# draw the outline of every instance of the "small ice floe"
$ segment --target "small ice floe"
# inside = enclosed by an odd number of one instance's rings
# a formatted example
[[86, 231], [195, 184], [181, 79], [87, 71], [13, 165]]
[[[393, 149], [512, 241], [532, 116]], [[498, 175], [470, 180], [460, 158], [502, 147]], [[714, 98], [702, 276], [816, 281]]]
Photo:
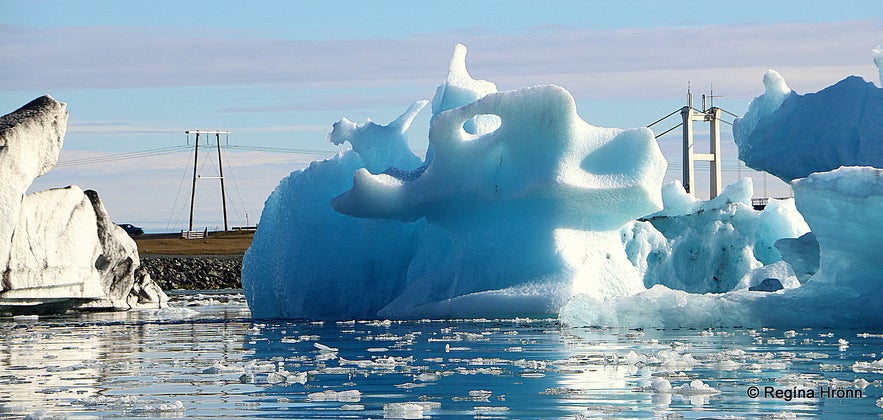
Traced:
[[388, 403], [383, 405], [384, 414], [384, 418], [411, 419], [422, 419], [424, 415], [432, 410], [440, 408], [441, 404], [437, 402], [405, 402], [401, 403]]
[[322, 344], [318, 342], [315, 342], [313, 346], [321, 352], [332, 352], [336, 353], [340, 350], [337, 348], [330, 347], [326, 345]]
[[361, 399], [361, 392], [357, 390], [348, 390], [342, 391], [326, 390], [326, 391], [311, 393], [307, 395], [308, 401], [317, 402], [321, 401], [326, 402], [359, 402]]
[[365, 409], [364, 405], [358, 404], [345, 404], [341, 406], [340, 405], [339, 410], [344, 411], [364, 411]]
[[479, 417], [491, 415], [504, 415], [511, 409], [504, 406], [475, 406], [473, 409], [475, 415]]
[[445, 352], [460, 351], [470, 351], [471, 349], [472, 348], [466, 347], [453, 347], [449, 344], [445, 344]]
[[742, 365], [736, 361], [730, 360], [722, 360], [713, 363], [709, 366], [713, 369], [723, 371], [734, 371], [740, 369]]
[[213, 374], [236, 373], [242, 373], [244, 369], [239, 367], [235, 367], [227, 366], [219, 362], [216, 362], [211, 366], [202, 370], [201, 373], [204, 374]]
[[883, 397], [881, 397], [876, 400], [876, 406], [882, 408], [883, 408]]
[[134, 406], [137, 402], [137, 397], [132, 395], [116, 396], [108, 396], [101, 395], [97, 396], [75, 399], [70, 404], [88, 407], [111, 407], [118, 408]]
[[266, 379], [267, 383], [272, 384], [305, 384], [308, 378], [308, 372], [290, 372], [285, 369], [281, 361], [276, 370], [268, 373]]
[[656, 392], [671, 392], [672, 387], [668, 379], [656, 377], [651, 382], [650, 389]]
[[698, 379], [695, 379], [688, 384], [684, 384], [678, 387], [673, 388], [678, 394], [687, 396], [698, 395], [707, 395], [718, 394], [722, 392], [706, 384], [702, 381]]
[[0, 403], [0, 414], [6, 414], [24, 411], [25, 409], [24, 407], [11, 404], [7, 403]]
[[690, 382], [677, 387], [673, 387], [668, 379], [664, 378], [654, 378], [651, 383], [649, 390], [659, 393], [668, 393], [677, 394], [685, 396], [708, 395], [718, 394], [722, 392], [704, 383], [702, 380], [696, 379]]
[[54, 413], [48, 410], [39, 410], [24, 417], [24, 420], [66, 420], [68, 417], [62, 414]]
[[19, 325], [32, 325], [39, 321], [39, 315], [17, 315], [12, 317], [14, 322]]
[[468, 397], [452, 397], [452, 400], [457, 401], [471, 401], [488, 402], [492, 394], [492, 391], [486, 390], [472, 390], [468, 392]]
[[433, 373], [422, 373], [418, 375], [416, 375], [414, 379], [418, 381], [425, 382], [430, 382], [439, 380], [441, 376], [439, 373]]
[[135, 406], [132, 410], [133, 413], [141, 415], [175, 413], [183, 413], [185, 410], [184, 404], [180, 401], [177, 400], [171, 403], [166, 403], [155, 405], [143, 405]]
[[871, 362], [856, 361], [852, 366], [852, 371], [859, 373], [883, 373], [883, 359], [882, 359]]
[[166, 308], [156, 309], [139, 309], [140, 314], [148, 315], [163, 319], [184, 319], [200, 314], [196, 311], [186, 307], [177, 307], [171, 306]]
[[323, 361], [336, 359], [339, 349], [327, 346], [317, 342], [315, 342], [314, 347], [319, 350], [319, 354], [315, 357], [317, 361]]

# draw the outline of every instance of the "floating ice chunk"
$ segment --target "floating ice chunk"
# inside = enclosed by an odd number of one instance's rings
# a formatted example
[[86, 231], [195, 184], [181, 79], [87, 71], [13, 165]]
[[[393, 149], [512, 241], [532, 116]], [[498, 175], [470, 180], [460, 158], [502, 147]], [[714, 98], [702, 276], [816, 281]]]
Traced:
[[688, 384], [684, 384], [676, 388], [672, 388], [672, 392], [674, 392], [684, 396], [705, 395], [717, 394], [722, 392], [710, 386], [698, 379], [695, 379]]
[[651, 382], [651, 389], [657, 392], [671, 392], [672, 387], [670, 382], [667, 378], [656, 377]]
[[39, 410], [24, 417], [24, 420], [67, 420], [68, 416], [59, 413], [55, 413], [48, 410]]
[[415, 377], [415, 381], [416, 380], [423, 382], [430, 382], [439, 380], [442, 376], [438, 373], [421, 373]]
[[21, 412], [26, 410], [26, 408], [21, 406], [17, 406], [10, 403], [7, 403], [3, 402], [5, 403], [0, 403], [0, 414], [7, 414], [12, 413]]
[[420, 419], [422, 419], [425, 413], [427, 413], [432, 410], [440, 408], [441, 404], [437, 402], [424, 402], [419, 402], [388, 403], [383, 405], [384, 414], [384, 418]]
[[876, 400], [876, 406], [883, 408], [883, 397], [881, 397]]
[[852, 371], [859, 373], [883, 373], [883, 359], [880, 360], [869, 362], [856, 361], [852, 366]]
[[185, 406], [181, 401], [177, 400], [171, 403], [166, 403], [155, 405], [143, 405], [135, 406], [131, 412], [141, 415], [173, 413], [181, 413], [185, 411]]
[[198, 311], [185, 307], [165, 307], [167, 308], [153, 309], [146, 309], [139, 311], [143, 314], [157, 317], [163, 319], [182, 319], [192, 317], [199, 314]]
[[233, 366], [228, 366], [223, 364], [219, 362], [216, 362], [210, 367], [203, 369], [200, 373], [207, 374], [235, 373], [242, 373], [244, 368]]
[[13, 321], [18, 324], [27, 325], [36, 323], [39, 319], [39, 315], [17, 315], [13, 317]]
[[321, 401], [344, 402], [360, 402], [362, 393], [358, 390], [349, 390], [341, 391], [327, 390], [321, 392], [309, 393], [307, 397], [309, 401]]
[[313, 346], [321, 352], [337, 352], [340, 350], [337, 348], [329, 347], [329, 346], [316, 342]]

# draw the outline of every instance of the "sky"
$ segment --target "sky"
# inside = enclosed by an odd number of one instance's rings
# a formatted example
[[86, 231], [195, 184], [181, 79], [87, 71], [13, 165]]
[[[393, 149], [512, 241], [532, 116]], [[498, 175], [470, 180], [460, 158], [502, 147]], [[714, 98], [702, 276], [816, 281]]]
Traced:
[[[257, 224], [264, 201], [281, 179], [314, 160], [326, 158], [345, 148], [328, 143], [326, 135], [340, 118], [388, 124], [416, 100], [430, 99], [445, 76], [455, 43], [468, 47], [467, 67], [474, 78], [492, 81], [503, 91], [551, 82], [572, 92], [582, 119], [597, 126], [626, 128], [644, 126], [685, 105], [688, 85], [699, 108], [701, 94], [715, 95], [715, 105], [735, 114], [744, 114], [751, 99], [763, 92], [762, 77], [766, 69], [776, 69], [797, 93], [816, 92], [852, 74], [881, 84], [870, 51], [883, 42], [883, 10], [877, 0], [840, 2], [820, 1], [659, 2], [619, 1], [324, 1], [153, 1], [149, 2], [0, 0], [0, 114], [8, 113], [46, 93], [67, 104], [70, 115], [64, 147], [57, 167], [33, 183], [32, 191], [75, 184], [98, 191], [115, 222], [142, 225], [149, 233], [187, 230], [193, 172], [193, 137], [186, 130], [229, 130], [222, 138], [222, 157], [230, 227]], [[221, 203], [217, 153], [201, 148], [193, 229], [223, 227]], [[747, 176], [753, 178], [756, 196], [788, 196], [788, 187], [777, 179], [749, 170], [738, 162], [729, 125], [723, 124], [724, 182]], [[670, 166], [667, 179], [680, 179], [680, 136], [677, 130], [658, 139]], [[429, 113], [426, 109], [408, 132], [412, 148], [421, 156], [427, 145]], [[658, 133], [680, 122], [675, 117], [653, 127]], [[709, 129], [696, 126], [698, 153]], [[698, 163], [697, 180], [707, 179], [707, 169]]]

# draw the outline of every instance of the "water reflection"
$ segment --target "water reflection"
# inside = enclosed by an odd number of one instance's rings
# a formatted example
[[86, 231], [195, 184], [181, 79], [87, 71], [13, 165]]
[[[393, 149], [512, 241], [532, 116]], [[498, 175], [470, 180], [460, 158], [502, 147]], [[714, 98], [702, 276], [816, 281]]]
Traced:
[[[842, 331], [710, 330], [636, 330], [595, 328], [561, 329], [553, 320], [389, 321], [322, 323], [252, 321], [240, 294], [176, 294], [172, 311], [83, 314], [37, 319], [0, 319], [0, 415], [17, 418], [45, 409], [64, 415], [108, 417], [145, 417], [428, 418], [452, 416], [490, 418], [548, 418], [690, 416], [777, 415], [783, 413], [830, 416], [883, 414], [875, 403], [881, 395], [883, 335]], [[861, 391], [860, 398], [834, 399], [819, 396], [781, 399], [762, 393], [752, 399], [749, 388], [770, 392], [828, 387]]]

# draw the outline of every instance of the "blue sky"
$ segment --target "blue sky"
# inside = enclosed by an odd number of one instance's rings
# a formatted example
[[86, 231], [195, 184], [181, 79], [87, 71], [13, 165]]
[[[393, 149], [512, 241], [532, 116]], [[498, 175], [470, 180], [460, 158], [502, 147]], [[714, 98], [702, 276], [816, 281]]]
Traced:
[[[455, 42], [468, 46], [467, 65], [473, 77], [495, 82], [502, 91], [549, 82], [563, 86], [575, 96], [581, 116], [591, 124], [624, 128], [645, 125], [683, 105], [688, 81], [697, 95], [714, 90], [717, 105], [741, 115], [751, 98], [762, 92], [761, 77], [767, 68], [777, 69], [798, 93], [817, 91], [853, 73], [880, 84], [870, 51], [883, 41], [883, 10], [877, 1], [780, 1], [705, 2], [481, 1], [410, 2], [390, 1], [254, 1], [250, 2], [180, 1], [125, 2], [113, 1], [0, 1], [0, 57], [0, 112], [7, 113], [46, 92], [66, 104], [71, 115], [60, 166], [36, 182], [34, 190], [73, 184], [98, 190], [116, 221], [140, 224], [153, 231], [184, 229], [191, 172], [185, 129], [232, 130], [225, 165], [233, 225], [256, 223], [265, 198], [283, 176], [339, 149], [324, 138], [336, 120], [389, 122], [416, 100], [430, 98], [444, 77]], [[738, 168], [729, 127], [724, 125], [727, 181], [751, 174], [758, 195], [788, 194], [780, 183]], [[213, 228], [220, 223], [218, 186], [208, 179], [198, 184], [197, 225]], [[409, 133], [414, 150], [424, 150], [429, 114], [425, 110]], [[671, 164], [670, 179], [678, 178], [678, 137], [664, 137], [660, 143]], [[207, 175], [214, 169], [209, 162], [200, 168]]]

